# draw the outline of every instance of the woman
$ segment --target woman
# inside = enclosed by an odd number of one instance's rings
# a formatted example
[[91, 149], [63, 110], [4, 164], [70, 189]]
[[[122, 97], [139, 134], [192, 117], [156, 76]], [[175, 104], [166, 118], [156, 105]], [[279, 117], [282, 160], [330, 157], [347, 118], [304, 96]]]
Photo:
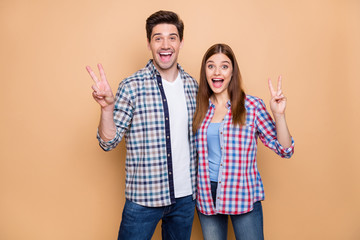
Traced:
[[256, 163], [257, 137], [268, 147], [284, 158], [290, 158], [294, 150], [294, 143], [287, 127], [285, 116], [286, 99], [281, 90], [281, 77], [279, 77], [277, 91], [275, 91], [269, 78], [269, 86], [271, 94], [270, 106], [275, 122], [273, 121], [262, 100], [254, 96], [246, 95], [242, 87], [242, 81], [239, 69], [234, 53], [228, 45], [222, 44], [216, 44], [208, 49], [203, 58], [201, 67], [199, 91], [197, 98], [197, 108], [194, 118], [193, 129], [197, 134], [197, 145], [199, 158], [198, 169], [197, 202], [198, 213], [203, 233], [205, 239], [226, 239], [228, 216], [230, 216], [235, 233], [236, 239], [263, 239], [263, 221], [261, 201], [264, 200], [264, 189]]

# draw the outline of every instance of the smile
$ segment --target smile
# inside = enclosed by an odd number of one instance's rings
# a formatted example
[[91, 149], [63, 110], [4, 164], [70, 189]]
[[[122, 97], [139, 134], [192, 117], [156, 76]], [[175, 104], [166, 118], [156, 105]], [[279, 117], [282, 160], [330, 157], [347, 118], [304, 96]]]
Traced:
[[212, 78], [213, 86], [216, 88], [220, 88], [222, 85], [224, 81], [224, 79], [220, 78]]
[[159, 53], [159, 54], [161, 61], [165, 61], [163, 62], [169, 61], [172, 56], [172, 52], [163, 52]]
[[172, 55], [172, 53], [168, 52], [164, 53], [158, 53], [162, 56]]

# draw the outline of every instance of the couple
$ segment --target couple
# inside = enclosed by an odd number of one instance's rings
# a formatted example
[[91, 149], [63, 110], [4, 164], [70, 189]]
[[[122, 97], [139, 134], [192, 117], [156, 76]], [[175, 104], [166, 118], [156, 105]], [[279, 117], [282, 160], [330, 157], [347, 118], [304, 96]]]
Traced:
[[162, 219], [162, 239], [190, 239], [196, 200], [196, 203], [204, 239], [226, 239], [228, 216], [230, 216], [237, 239], [263, 239], [262, 212], [261, 202], [264, 198], [264, 192], [256, 161], [257, 138], [282, 157], [288, 158], [293, 154], [294, 144], [287, 127], [285, 116], [286, 99], [281, 92], [281, 78], [275, 91], [269, 79], [271, 98], [270, 105], [275, 121], [269, 115], [262, 100], [244, 93], [239, 69], [235, 56], [230, 47], [224, 44], [212, 45], [205, 54], [202, 61], [199, 88], [197, 83], [177, 62], [178, 55], [183, 43], [183, 23], [176, 13], [165, 11], [158, 11], [150, 16], [146, 22], [148, 46], [153, 58], [146, 66], [121, 82], [115, 97], [106, 79], [103, 67], [99, 64], [100, 79], [89, 66], [88, 71], [95, 83], [93, 87], [93, 97], [101, 107], [101, 113], [97, 136], [101, 147], [106, 151], [114, 149], [124, 136], [126, 141], [126, 199], [119, 231], [118, 239], [151, 239], [158, 222]]

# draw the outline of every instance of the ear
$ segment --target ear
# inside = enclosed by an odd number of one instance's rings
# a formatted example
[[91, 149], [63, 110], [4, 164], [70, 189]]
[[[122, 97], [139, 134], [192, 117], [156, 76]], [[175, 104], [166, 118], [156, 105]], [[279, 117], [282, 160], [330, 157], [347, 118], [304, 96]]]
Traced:
[[184, 37], [180, 43], [180, 49], [183, 47], [184, 43]]
[[147, 40], [147, 46], [148, 50], [152, 50], [150, 48], [150, 43], [148, 39]]

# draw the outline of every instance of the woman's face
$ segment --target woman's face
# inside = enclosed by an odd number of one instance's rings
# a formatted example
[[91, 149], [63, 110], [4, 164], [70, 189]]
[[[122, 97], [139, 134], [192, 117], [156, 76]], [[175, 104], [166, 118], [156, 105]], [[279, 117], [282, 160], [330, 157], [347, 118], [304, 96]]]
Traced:
[[227, 88], [231, 80], [232, 76], [233, 69], [231, 60], [224, 54], [222, 53], [219, 53], [212, 55], [206, 62], [205, 68], [206, 78], [209, 85], [214, 94], [217, 95], [228, 94]]

